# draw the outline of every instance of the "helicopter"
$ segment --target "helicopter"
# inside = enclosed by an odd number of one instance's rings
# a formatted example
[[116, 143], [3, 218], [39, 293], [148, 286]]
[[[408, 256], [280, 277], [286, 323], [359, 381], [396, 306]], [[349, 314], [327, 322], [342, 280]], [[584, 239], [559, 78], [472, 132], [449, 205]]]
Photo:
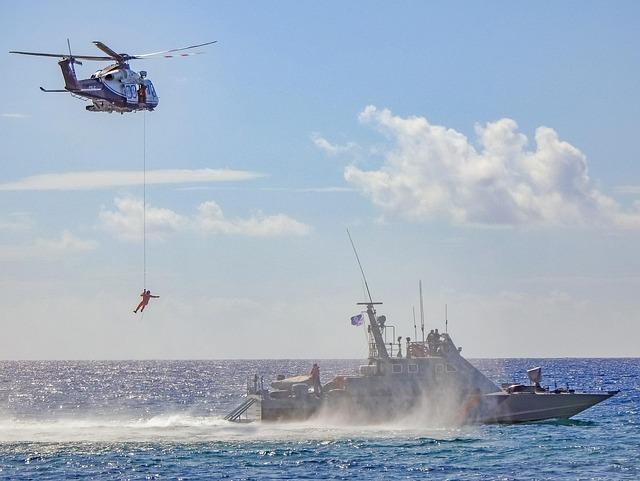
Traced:
[[[91, 105], [86, 106], [86, 111], [97, 112], [116, 112], [123, 113], [148, 110], [152, 111], [157, 107], [159, 100], [157, 93], [152, 83], [147, 77], [147, 71], [136, 72], [130, 68], [128, 61], [160, 56], [171, 58], [174, 53], [217, 43], [215, 41], [157, 52], [132, 55], [125, 53], [117, 53], [101, 41], [93, 41], [96, 47], [108, 55], [106, 56], [72, 55], [69, 40], [67, 39], [69, 54], [61, 54], [13, 51], [8, 53], [34, 56], [55, 57], [63, 58], [58, 62], [66, 85], [64, 89], [54, 90], [39, 87], [44, 92], [64, 92], [83, 99], [91, 101]], [[74, 64], [83, 65], [78, 59], [96, 61], [114, 61], [116, 62], [97, 71], [88, 79], [77, 79]], [[182, 53], [177, 56], [185, 56], [194, 55], [201, 52]]]

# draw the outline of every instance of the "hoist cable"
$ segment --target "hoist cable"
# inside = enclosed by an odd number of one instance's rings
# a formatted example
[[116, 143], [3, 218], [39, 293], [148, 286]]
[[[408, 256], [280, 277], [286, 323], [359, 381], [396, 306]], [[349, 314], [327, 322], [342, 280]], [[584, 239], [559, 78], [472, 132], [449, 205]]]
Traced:
[[143, 287], [146, 291], [147, 262], [146, 247], [146, 204], [147, 206], [146, 197], [146, 110], [143, 113]]

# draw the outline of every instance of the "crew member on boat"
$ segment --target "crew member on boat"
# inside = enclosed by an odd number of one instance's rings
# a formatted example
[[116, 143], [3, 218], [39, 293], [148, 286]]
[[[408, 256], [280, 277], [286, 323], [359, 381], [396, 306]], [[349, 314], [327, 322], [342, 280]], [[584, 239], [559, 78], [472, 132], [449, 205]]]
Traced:
[[433, 345], [434, 345], [433, 349], [434, 353], [438, 353], [439, 350], [441, 345], [441, 336], [437, 328], [436, 328], [434, 332], [433, 341]]
[[435, 334], [433, 329], [428, 333], [427, 338], [427, 344], [430, 355], [431, 354], [435, 353]]
[[314, 363], [311, 370], [310, 375], [313, 388], [315, 394], [319, 396], [321, 393], [320, 370], [320, 369], [317, 363]]

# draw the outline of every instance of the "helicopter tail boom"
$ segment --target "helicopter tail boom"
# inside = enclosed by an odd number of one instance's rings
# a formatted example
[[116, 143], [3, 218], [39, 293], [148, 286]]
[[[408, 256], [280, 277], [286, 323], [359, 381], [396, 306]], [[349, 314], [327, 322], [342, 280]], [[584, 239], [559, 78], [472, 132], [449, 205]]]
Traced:
[[58, 62], [62, 72], [65, 82], [65, 88], [68, 90], [78, 90], [79, 86], [73, 65], [76, 61], [72, 58], [66, 58]]

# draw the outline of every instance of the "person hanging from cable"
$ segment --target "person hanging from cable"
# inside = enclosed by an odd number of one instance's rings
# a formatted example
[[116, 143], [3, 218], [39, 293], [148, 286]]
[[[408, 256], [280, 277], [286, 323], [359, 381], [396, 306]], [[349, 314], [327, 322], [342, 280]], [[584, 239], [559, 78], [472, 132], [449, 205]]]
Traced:
[[138, 93], [137, 91], [138, 97], [138, 103], [141, 104], [145, 104], [146, 102], [146, 87], [143, 81], [139, 84]]
[[140, 310], [140, 312], [143, 312], [148, 303], [151, 298], [158, 298], [161, 296], [153, 295], [152, 295], [150, 290], [147, 290], [143, 289], [143, 291], [141, 295], [142, 299], [137, 307], [133, 312], [136, 313]]

